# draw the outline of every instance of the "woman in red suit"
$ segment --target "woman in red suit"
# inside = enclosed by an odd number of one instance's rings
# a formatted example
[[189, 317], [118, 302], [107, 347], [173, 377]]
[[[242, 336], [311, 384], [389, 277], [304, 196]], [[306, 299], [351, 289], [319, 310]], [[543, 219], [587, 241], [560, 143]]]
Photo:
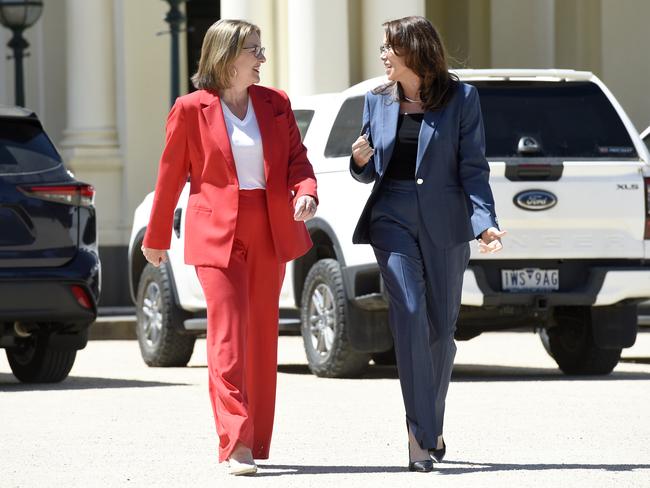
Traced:
[[206, 299], [208, 320], [207, 339], [210, 396], [219, 440], [219, 461], [228, 460], [231, 474], [251, 474], [258, 471], [254, 459], [268, 459], [273, 424], [276, 384], [279, 295], [286, 262], [305, 254], [312, 245], [304, 221], [315, 215], [317, 203], [316, 182], [286, 94], [278, 90], [258, 86], [260, 66], [266, 61], [258, 27], [244, 21], [223, 19], [213, 24], [205, 34], [198, 71], [192, 81], [198, 90], [177, 99], [168, 116], [165, 147], [161, 157], [152, 210], [142, 249], [147, 261], [157, 266], [166, 260], [165, 250], [169, 249], [174, 210], [181, 191], [189, 175], [191, 186], [186, 218], [185, 262], [195, 266]]

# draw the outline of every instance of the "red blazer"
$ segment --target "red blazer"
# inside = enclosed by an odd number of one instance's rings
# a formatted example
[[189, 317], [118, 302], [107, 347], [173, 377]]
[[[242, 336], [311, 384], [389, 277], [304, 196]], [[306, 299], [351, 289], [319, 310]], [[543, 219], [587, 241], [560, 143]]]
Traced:
[[[177, 99], [168, 116], [165, 146], [161, 157], [153, 204], [143, 246], [156, 249], [170, 248], [173, 214], [179, 197], [189, 174], [190, 178], [190, 195], [186, 213], [185, 236], [185, 260], [186, 264], [227, 267], [233, 243], [238, 212], [239, 187], [236, 169], [219, 97], [212, 91], [200, 90]], [[275, 250], [282, 263], [305, 254], [313, 246], [304, 223], [293, 220], [293, 202], [302, 195], [310, 195], [317, 198], [315, 177], [300, 136], [287, 94], [279, 90], [253, 85], [249, 89], [263, 144], [267, 207]]]

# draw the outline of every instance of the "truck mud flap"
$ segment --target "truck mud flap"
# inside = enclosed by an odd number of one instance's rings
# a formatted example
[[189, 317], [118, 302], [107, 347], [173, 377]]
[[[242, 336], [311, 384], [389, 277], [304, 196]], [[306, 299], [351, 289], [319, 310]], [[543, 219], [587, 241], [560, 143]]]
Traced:
[[371, 353], [376, 352], [383, 352], [389, 350], [393, 347], [392, 335], [388, 323], [388, 315], [387, 310], [365, 310], [356, 305], [354, 301], [348, 302], [348, 315], [349, 319], [347, 331], [348, 338], [353, 348], [358, 351]]
[[635, 343], [637, 332], [637, 305], [626, 305], [622, 306], [591, 307], [591, 313], [592, 329], [594, 342], [598, 347], [606, 349], [615, 349], [631, 347]]

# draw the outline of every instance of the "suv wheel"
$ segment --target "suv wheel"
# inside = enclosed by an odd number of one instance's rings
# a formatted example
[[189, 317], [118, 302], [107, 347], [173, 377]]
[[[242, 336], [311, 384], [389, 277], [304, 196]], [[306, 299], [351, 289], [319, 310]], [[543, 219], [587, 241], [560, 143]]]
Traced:
[[591, 326], [591, 318], [590, 309], [586, 307], [575, 307], [575, 310], [558, 315], [556, 319], [558, 326], [547, 329], [541, 329], [539, 333], [543, 344], [550, 356], [554, 358], [560, 368], [565, 374], [576, 375], [602, 375], [611, 373], [619, 361], [622, 349], [603, 349], [594, 344]]
[[186, 366], [192, 355], [195, 341], [195, 337], [190, 335], [184, 335], [178, 332], [184, 313], [176, 306], [172, 289], [171, 278], [166, 263], [162, 263], [158, 268], [148, 263], [140, 278], [138, 289], [136, 307], [137, 323], [136, 330], [142, 357], [147, 365], [159, 367], [169, 367]]
[[310, 370], [318, 377], [347, 377], [358, 376], [367, 368], [370, 355], [355, 351], [349, 343], [347, 336], [347, 301], [340, 266], [336, 260], [324, 259], [317, 262], [310, 270], [305, 280], [301, 301], [301, 331]]
[[52, 349], [49, 344], [51, 335], [47, 332], [42, 331], [33, 334], [29, 337], [20, 341], [16, 347], [8, 348], [6, 352], [7, 358], [12, 371], [18, 380], [25, 383], [51, 383], [60, 382], [67, 377], [74, 363], [76, 356], [76, 349]]

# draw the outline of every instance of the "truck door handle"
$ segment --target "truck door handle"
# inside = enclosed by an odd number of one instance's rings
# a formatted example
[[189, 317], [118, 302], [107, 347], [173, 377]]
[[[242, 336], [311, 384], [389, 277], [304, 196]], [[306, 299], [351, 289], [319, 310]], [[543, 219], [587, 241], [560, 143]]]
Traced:
[[563, 163], [532, 163], [516, 161], [506, 162], [506, 166], [505, 175], [508, 180], [513, 181], [557, 181], [562, 177], [563, 171]]
[[173, 229], [175, 234], [177, 238], [180, 238], [181, 230], [181, 226], [182, 208], [177, 208], [174, 213], [173, 224]]

